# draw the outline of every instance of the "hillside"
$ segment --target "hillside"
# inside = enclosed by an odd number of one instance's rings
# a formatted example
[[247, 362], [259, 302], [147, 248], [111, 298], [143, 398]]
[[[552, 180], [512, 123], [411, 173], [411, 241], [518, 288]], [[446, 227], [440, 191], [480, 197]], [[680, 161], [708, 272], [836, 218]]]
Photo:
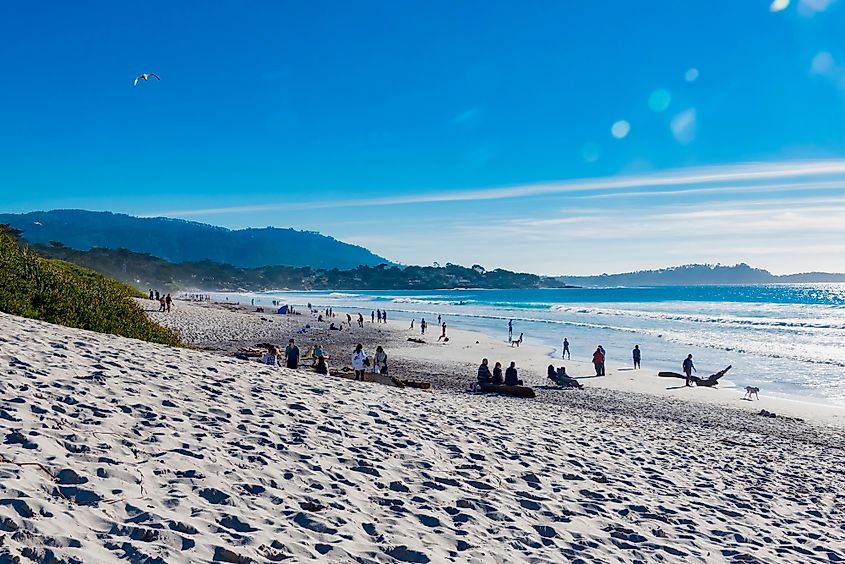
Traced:
[[257, 291], [273, 289], [317, 290], [324, 289], [374, 289], [381, 290], [404, 289], [429, 289], [463, 287], [484, 288], [518, 288], [565, 287], [564, 283], [552, 278], [503, 270], [488, 271], [477, 265], [471, 268], [448, 264], [444, 267], [396, 266], [360, 266], [349, 270], [300, 268], [284, 266], [277, 266], [248, 269], [209, 261], [175, 264], [154, 256], [130, 251], [96, 248], [89, 251], [80, 251], [56, 244], [34, 246], [40, 254], [81, 265], [141, 289], [156, 288], [171, 291], [186, 289], [201, 289], [211, 291]]
[[567, 276], [557, 278], [564, 282], [585, 286], [649, 286], [672, 285], [730, 285], [786, 283], [828, 283], [845, 282], [845, 274], [817, 272], [783, 275], [774, 275], [766, 270], [751, 267], [742, 263], [733, 266], [715, 265], [687, 265], [655, 270], [646, 270], [626, 273], [589, 276]]
[[81, 267], [58, 260], [47, 260], [21, 245], [4, 230], [0, 228], [0, 312], [41, 320], [51, 323], [170, 345], [179, 345], [180, 341], [174, 333], [152, 322], [132, 299], [139, 294], [133, 288]]
[[248, 268], [272, 265], [303, 266], [344, 269], [390, 262], [361, 247], [348, 244], [317, 233], [269, 227], [233, 230], [201, 223], [167, 218], [143, 218], [120, 214], [79, 210], [32, 211], [24, 214], [0, 214], [0, 224], [7, 224], [24, 232], [23, 236], [28, 242], [46, 244], [54, 240], [74, 249], [87, 250], [96, 247], [117, 249], [123, 248], [160, 257], [172, 262], [199, 261], [207, 260]]

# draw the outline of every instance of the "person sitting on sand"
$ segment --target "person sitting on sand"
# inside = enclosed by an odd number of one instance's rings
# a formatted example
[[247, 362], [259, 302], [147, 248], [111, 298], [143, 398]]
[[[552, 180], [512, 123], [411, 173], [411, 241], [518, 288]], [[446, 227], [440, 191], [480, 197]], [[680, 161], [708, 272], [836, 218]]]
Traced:
[[492, 385], [502, 385], [504, 382], [502, 366], [500, 362], [496, 362], [493, 370]]
[[594, 365], [596, 373], [596, 376], [602, 376], [603, 374], [604, 354], [599, 346], [594, 353], [592, 361]]
[[388, 373], [387, 356], [384, 351], [382, 346], [377, 346], [376, 353], [374, 358], [373, 367], [373, 372], [385, 375]]
[[553, 366], [549, 364], [548, 371], [548, 378], [552, 380], [556, 385], [567, 388], [576, 388], [580, 389], [584, 387], [575, 379], [571, 377], [566, 373], [566, 369], [562, 366], [555, 370]]
[[261, 359], [262, 363], [272, 366], [278, 366], [278, 352], [275, 346], [271, 345], [268, 348], [268, 352], [263, 355]]
[[318, 374], [327, 375], [328, 373], [328, 367], [324, 356], [320, 356], [317, 360], [317, 364], [314, 366], [315, 370]]
[[288, 368], [294, 369], [298, 368], [300, 352], [298, 348], [295, 344], [294, 339], [290, 339], [288, 345], [285, 350], [285, 366]]
[[352, 366], [355, 372], [355, 380], [364, 380], [364, 375], [365, 367], [370, 364], [366, 354], [363, 350], [362, 344], [358, 343], [355, 348], [351, 356], [351, 360]]
[[478, 373], [477, 378], [479, 384], [491, 384], [493, 379], [488, 366], [488, 359], [484, 358], [481, 364], [478, 369]]
[[514, 361], [512, 361], [508, 367], [505, 372], [505, 376], [504, 385], [509, 386], [519, 386], [523, 385], [523, 381], [518, 379], [517, 369]]

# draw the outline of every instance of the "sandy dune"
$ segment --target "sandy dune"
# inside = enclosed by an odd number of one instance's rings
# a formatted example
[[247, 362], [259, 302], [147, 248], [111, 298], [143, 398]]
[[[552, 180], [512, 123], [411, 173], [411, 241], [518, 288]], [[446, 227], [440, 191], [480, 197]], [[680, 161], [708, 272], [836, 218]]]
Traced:
[[[845, 524], [842, 435], [791, 420], [766, 420], [734, 410], [676, 402], [661, 413], [660, 402], [644, 417], [623, 401], [610, 411], [475, 395], [403, 390], [278, 369], [198, 351], [176, 349], [64, 328], [0, 314], [0, 366], [5, 366], [1, 383], [0, 434], [3, 438], [0, 491], [0, 556], [28, 561], [237, 562], [301, 561], [420, 562], [698, 561], [830, 562], [845, 559]], [[696, 421], [721, 421], [718, 427]]]

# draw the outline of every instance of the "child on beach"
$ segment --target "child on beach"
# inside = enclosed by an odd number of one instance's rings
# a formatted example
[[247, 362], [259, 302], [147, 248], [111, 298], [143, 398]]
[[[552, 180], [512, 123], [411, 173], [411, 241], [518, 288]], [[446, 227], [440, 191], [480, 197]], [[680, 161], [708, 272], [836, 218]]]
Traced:
[[355, 348], [351, 356], [351, 363], [355, 373], [355, 380], [362, 380], [363, 382], [365, 367], [370, 364], [366, 354], [363, 350], [362, 344], [358, 343]]
[[261, 360], [262, 363], [272, 366], [278, 366], [278, 352], [275, 346], [271, 345], [268, 348], [268, 352], [264, 354]]
[[373, 368], [373, 372], [385, 375], [388, 373], [387, 359], [387, 355], [384, 351], [382, 346], [377, 346], [376, 353], [374, 359]]

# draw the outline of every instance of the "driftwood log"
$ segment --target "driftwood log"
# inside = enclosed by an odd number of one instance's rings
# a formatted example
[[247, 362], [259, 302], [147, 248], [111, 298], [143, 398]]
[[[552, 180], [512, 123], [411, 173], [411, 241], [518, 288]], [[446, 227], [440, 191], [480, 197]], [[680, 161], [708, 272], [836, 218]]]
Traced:
[[[691, 376], [689, 380], [697, 386], [712, 387], [718, 384], [719, 379], [725, 375], [731, 368], [730, 364], [724, 369], [706, 378], [700, 378], [696, 376]], [[658, 373], [658, 377], [671, 377], [686, 380], [686, 375], [673, 372], [664, 371]]]
[[510, 396], [526, 398], [535, 398], [535, 393], [532, 388], [524, 386], [511, 386], [487, 384], [480, 384], [481, 391], [489, 393], [496, 393]]

